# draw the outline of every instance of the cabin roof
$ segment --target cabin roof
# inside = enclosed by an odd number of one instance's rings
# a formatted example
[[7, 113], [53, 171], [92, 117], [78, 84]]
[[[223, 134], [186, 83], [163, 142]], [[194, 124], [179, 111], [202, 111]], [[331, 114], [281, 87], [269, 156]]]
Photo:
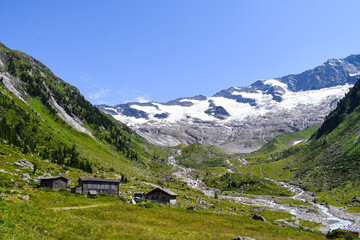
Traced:
[[62, 179], [66, 181], [67, 183], [68, 181], [68, 179], [64, 177], [60, 176], [56, 176], [52, 177], [46, 177], [38, 178], [38, 180], [51, 180]]
[[162, 191], [171, 196], [177, 196], [178, 194], [171, 191], [171, 190], [164, 188], [159, 187], [154, 189], [153, 190], [146, 194], [147, 195], [151, 194], [152, 193], [157, 190], [158, 190]]
[[78, 182], [82, 181], [83, 182], [91, 182], [89, 181], [94, 182], [113, 182], [117, 183], [121, 182], [117, 179], [108, 179], [94, 178], [90, 178], [80, 177], [78, 181]]

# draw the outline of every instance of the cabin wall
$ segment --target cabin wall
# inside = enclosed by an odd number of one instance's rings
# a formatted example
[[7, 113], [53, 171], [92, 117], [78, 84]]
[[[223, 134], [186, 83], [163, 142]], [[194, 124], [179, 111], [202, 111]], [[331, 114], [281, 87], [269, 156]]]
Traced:
[[81, 182], [80, 184], [82, 187], [82, 193], [84, 194], [88, 194], [90, 190], [96, 190], [97, 193], [102, 193], [112, 195], [118, 195], [119, 193], [119, 183], [111, 182], [98, 182], [92, 181], [94, 182], [89, 181], [91, 182]]
[[41, 180], [39, 188], [49, 188], [53, 190], [59, 190], [67, 187], [67, 182], [62, 179], [58, 179], [54, 180]]
[[64, 181], [60, 179], [56, 179], [58, 180], [53, 181], [52, 185], [52, 189], [55, 190], [59, 190], [67, 187], [67, 183]]

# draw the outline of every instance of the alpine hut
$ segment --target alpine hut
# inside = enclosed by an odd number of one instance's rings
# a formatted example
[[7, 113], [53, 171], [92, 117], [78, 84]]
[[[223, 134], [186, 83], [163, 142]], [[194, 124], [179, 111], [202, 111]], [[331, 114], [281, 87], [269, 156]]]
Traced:
[[171, 204], [171, 205], [176, 204], [176, 196], [179, 195], [175, 193], [170, 190], [163, 188], [158, 187], [146, 194], [146, 195], [145, 199], [149, 201], [148, 202], [164, 203]]
[[119, 182], [121, 182], [117, 179], [110, 179], [90, 178], [80, 177], [78, 181], [78, 186], [74, 187], [71, 189], [73, 193], [88, 194], [95, 195], [99, 193], [107, 194], [112, 195], [119, 195]]

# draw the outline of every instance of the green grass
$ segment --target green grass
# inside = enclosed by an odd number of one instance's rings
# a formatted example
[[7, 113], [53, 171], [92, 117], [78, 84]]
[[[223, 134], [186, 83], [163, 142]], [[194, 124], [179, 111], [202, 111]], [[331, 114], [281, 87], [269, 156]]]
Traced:
[[182, 149], [182, 154], [176, 157], [179, 163], [187, 167], [203, 170], [207, 168], [223, 166], [227, 166], [226, 161], [229, 157], [224, 151], [216, 147], [212, 146], [204, 146], [194, 143]]
[[206, 176], [203, 180], [209, 187], [217, 188], [223, 190], [236, 190], [236, 191], [248, 194], [264, 195], [279, 196], [292, 196], [293, 194], [289, 191], [282, 187], [276, 184], [271, 181], [248, 174], [236, 173], [227, 173], [223, 175], [214, 175], [210, 174]]
[[300, 219], [299, 222], [302, 227], [306, 227], [308, 228], [315, 229], [319, 228], [322, 224], [320, 223], [314, 222], [303, 220]]
[[[182, 207], [161, 206], [150, 207], [128, 204], [115, 197], [99, 197], [99, 199], [89, 199], [82, 196], [72, 195], [62, 192], [49, 192], [42, 190], [34, 190], [30, 196], [30, 200], [26, 202], [15, 198], [5, 201], [0, 201], [0, 218], [1, 226], [0, 231], [1, 239], [13, 238], [18, 239], [210, 239], [231, 239], [240, 235], [260, 239], [324, 239], [323, 234], [308, 232], [299, 232], [289, 228], [278, 228], [273, 222], [277, 219], [290, 217], [288, 213], [265, 211], [261, 213], [270, 222], [260, 222], [251, 219], [251, 215], [244, 213], [234, 215], [223, 213], [215, 213], [207, 211], [189, 211]], [[60, 210], [51, 210], [55, 206], [71, 206], [100, 204], [100, 200], [110, 205], [82, 209]]]
[[279, 135], [274, 138], [257, 151], [249, 154], [246, 158], [253, 158], [259, 161], [267, 160], [272, 158], [272, 155], [276, 155], [276, 153], [280, 152], [288, 148], [298, 141], [304, 141], [309, 138], [316, 132], [319, 127], [320, 126], [313, 126], [301, 131], [287, 133]]

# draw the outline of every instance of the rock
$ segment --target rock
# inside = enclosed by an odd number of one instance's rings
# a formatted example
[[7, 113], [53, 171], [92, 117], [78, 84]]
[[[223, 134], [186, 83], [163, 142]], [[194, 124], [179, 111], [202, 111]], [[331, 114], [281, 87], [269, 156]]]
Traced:
[[129, 189], [136, 189], [136, 186], [130, 186]]
[[32, 178], [30, 176], [28, 173], [23, 173], [21, 179], [23, 181], [27, 181]]
[[25, 159], [21, 159], [20, 162], [21, 164], [29, 167], [32, 168], [34, 167], [34, 164], [30, 162]]
[[0, 198], [5, 198], [5, 194], [4, 193], [0, 193]]
[[16, 190], [10, 190], [10, 191], [11, 194], [18, 193], [19, 195], [20, 191]]
[[266, 219], [262, 216], [259, 214], [257, 213], [253, 215], [252, 218], [252, 219], [260, 221], [266, 221]]
[[19, 198], [21, 199], [27, 201], [29, 200], [29, 196], [28, 195], [24, 195]]
[[20, 163], [16, 162], [13, 162], [13, 165], [21, 168], [25, 168], [25, 166]]
[[255, 240], [255, 239], [247, 237], [243, 237], [237, 236], [239, 237], [232, 239], [235, 240]]
[[360, 197], [359, 196], [355, 196], [352, 200], [353, 203], [356, 202], [360, 203]]
[[185, 210], [207, 210], [207, 207], [203, 205], [197, 205], [195, 206], [189, 207]]
[[9, 173], [5, 171], [6, 170], [0, 169], [0, 173]]
[[19, 169], [15, 169], [14, 171], [19, 172], [23, 172]]

